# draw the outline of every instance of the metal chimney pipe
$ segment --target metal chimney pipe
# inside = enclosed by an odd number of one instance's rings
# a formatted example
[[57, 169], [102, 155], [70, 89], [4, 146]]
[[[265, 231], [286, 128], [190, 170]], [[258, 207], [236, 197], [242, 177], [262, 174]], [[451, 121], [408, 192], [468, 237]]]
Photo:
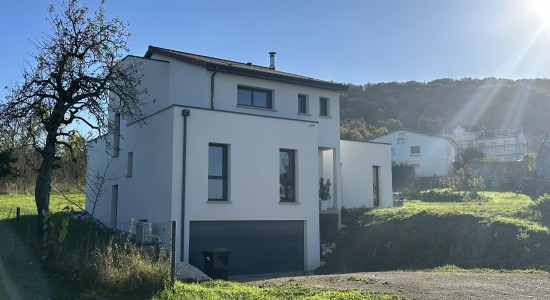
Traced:
[[275, 56], [276, 52], [269, 52], [270, 58], [270, 64], [269, 68], [273, 70], [275, 70]]

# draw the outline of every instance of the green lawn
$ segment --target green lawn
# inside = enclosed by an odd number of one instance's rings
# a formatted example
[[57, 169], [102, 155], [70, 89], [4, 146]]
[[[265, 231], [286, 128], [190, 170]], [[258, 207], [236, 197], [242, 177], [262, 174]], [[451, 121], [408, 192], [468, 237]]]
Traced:
[[406, 200], [403, 207], [391, 209], [378, 209], [372, 210], [367, 213], [367, 219], [370, 224], [380, 224], [394, 219], [403, 220], [421, 212], [428, 212], [432, 215], [471, 215], [477, 217], [486, 219], [493, 222], [512, 223], [525, 229], [540, 231], [549, 231], [549, 228], [530, 218], [528, 212], [530, 204], [533, 202], [527, 195], [510, 192], [485, 192], [481, 193], [490, 200], [486, 201], [452, 202], [423, 202], [419, 200], [409, 199]]
[[[17, 207], [21, 207], [21, 215], [36, 215], [36, 206], [34, 198], [34, 194], [21, 194], [9, 193], [7, 194], [0, 194], [0, 219], [7, 218], [14, 216]], [[84, 206], [85, 197], [83, 193], [69, 192], [71, 193], [52, 193], [50, 200], [50, 210], [53, 212], [61, 211], [65, 206], [70, 206], [76, 210], [82, 209]]]

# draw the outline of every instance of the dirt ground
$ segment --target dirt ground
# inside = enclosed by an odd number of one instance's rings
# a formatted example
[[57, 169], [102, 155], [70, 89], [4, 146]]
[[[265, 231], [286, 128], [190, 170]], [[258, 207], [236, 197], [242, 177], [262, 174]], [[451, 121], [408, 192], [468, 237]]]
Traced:
[[365, 289], [378, 293], [385, 293], [395, 295], [407, 299], [538, 299], [550, 299], [550, 274], [510, 273], [446, 272], [429, 272], [417, 271], [413, 272], [397, 271], [395, 272], [375, 272], [328, 275], [291, 276], [274, 278], [240, 278], [235, 280], [257, 286], [263, 286], [289, 284], [300, 284], [311, 287], [324, 288]]

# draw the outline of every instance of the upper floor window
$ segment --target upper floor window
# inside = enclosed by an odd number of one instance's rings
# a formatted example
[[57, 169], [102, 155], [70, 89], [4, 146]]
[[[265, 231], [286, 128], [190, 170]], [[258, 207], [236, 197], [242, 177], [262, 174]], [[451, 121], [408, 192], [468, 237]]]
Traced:
[[261, 108], [272, 109], [272, 91], [270, 90], [248, 87], [238, 86], [237, 104], [242, 105], [256, 107]]
[[497, 147], [498, 147], [496, 142], [492, 142], [491, 148], [492, 146], [492, 152], [497, 152]]
[[324, 97], [320, 97], [319, 100], [320, 112], [320, 116], [329, 116], [330, 113], [329, 108], [329, 99]]
[[420, 150], [420, 146], [411, 146], [410, 149], [410, 155], [413, 156], [417, 156], [421, 155]]
[[209, 143], [208, 162], [208, 201], [224, 201], [228, 200], [227, 194], [228, 188], [228, 145]]
[[397, 144], [404, 144], [404, 138], [397, 138]]
[[116, 113], [114, 117], [115, 117], [113, 127], [114, 133], [113, 152], [113, 157], [117, 157], [119, 156], [120, 148], [120, 131], [121, 117], [120, 113]]
[[504, 150], [506, 151], [510, 151], [510, 142], [508, 141], [504, 141]]
[[303, 94], [299, 94], [298, 97], [298, 113], [301, 114], [308, 114], [308, 96]]

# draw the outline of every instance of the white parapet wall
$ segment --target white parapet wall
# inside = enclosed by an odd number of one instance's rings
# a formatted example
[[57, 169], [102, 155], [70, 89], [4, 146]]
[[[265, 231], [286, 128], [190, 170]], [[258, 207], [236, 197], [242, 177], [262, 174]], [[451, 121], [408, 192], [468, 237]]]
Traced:
[[[378, 187], [379, 207], [393, 207], [392, 188], [392, 179], [391, 144], [366, 142], [344, 141], [340, 141], [343, 196], [343, 208], [375, 207], [375, 189]], [[375, 174], [378, 174], [378, 180], [375, 180]]]

